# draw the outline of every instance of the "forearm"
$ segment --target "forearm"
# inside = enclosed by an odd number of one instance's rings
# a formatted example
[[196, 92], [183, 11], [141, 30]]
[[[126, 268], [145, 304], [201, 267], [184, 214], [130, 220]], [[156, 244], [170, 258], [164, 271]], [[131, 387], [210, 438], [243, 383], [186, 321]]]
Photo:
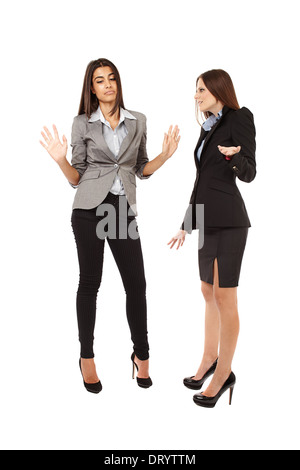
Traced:
[[151, 161], [150, 161], [146, 164], [144, 168], [143, 173], [144, 176], [148, 176], [151, 175], [161, 167], [168, 159], [168, 157], [164, 154], [162, 153], [159, 155]]
[[253, 181], [256, 175], [256, 167], [255, 158], [246, 157], [244, 156], [240, 156], [240, 154], [235, 154], [231, 159], [229, 163], [229, 165], [235, 173], [236, 175], [241, 181], [249, 183]]
[[65, 176], [70, 183], [76, 186], [78, 184], [80, 177], [80, 175], [78, 171], [68, 162], [66, 158], [57, 163]]

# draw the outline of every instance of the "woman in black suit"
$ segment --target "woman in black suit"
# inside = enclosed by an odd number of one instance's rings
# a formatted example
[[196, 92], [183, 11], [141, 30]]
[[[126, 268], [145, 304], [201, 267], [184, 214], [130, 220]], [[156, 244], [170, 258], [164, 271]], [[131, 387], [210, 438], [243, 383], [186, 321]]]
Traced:
[[[199, 234], [204, 235], [204, 243], [200, 243], [198, 254], [202, 293], [206, 303], [205, 342], [203, 358], [195, 376], [184, 378], [184, 385], [194, 390], [200, 390], [207, 378], [213, 375], [211, 382], [204, 392], [194, 395], [194, 401], [198, 406], [213, 408], [220, 397], [226, 390], [230, 389], [230, 404], [236, 379], [231, 369], [239, 332], [239, 319], [237, 303], [237, 289], [243, 255], [250, 223], [243, 199], [236, 185], [236, 177], [245, 182], [250, 182], [256, 177], [256, 166], [255, 155], [256, 145], [255, 138], [256, 132], [252, 113], [247, 108], [239, 106], [232, 81], [227, 72], [218, 69], [209, 71], [199, 76], [196, 83], [197, 88], [195, 97], [197, 110], [204, 114], [206, 121], [202, 124], [200, 137], [195, 150], [196, 178], [188, 209], [180, 231], [170, 240], [171, 248], [177, 243], [177, 249], [184, 244], [186, 233], [199, 228]], [[200, 217], [199, 207], [204, 209], [204, 214]]]

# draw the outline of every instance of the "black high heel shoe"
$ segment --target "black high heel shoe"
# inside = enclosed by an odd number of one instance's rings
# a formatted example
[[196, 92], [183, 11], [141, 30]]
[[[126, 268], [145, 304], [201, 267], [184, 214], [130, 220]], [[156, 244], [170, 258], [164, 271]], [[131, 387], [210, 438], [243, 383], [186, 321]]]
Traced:
[[204, 395], [202, 393], [194, 395], [193, 399], [195, 404], [207, 408], [214, 408], [218, 401], [221, 396], [229, 389], [230, 389], [229, 405], [233, 404], [232, 403], [232, 398], [234, 387], [236, 383], [236, 378], [233, 372], [231, 372], [231, 373], [227, 380], [222, 387], [216, 396], [212, 397], [208, 397]]
[[[89, 384], [84, 381], [84, 385], [87, 391], [91, 393], [97, 394], [101, 392], [102, 388], [102, 385], [100, 381], [96, 383]], [[81, 365], [81, 357], [79, 360], [79, 365], [82, 376], [83, 377]]]
[[[146, 378], [142, 378], [136, 377], [137, 383], [141, 388], [148, 388], [152, 386], [152, 381], [150, 377]], [[135, 376], [135, 367], [138, 373], [138, 366], [134, 361], [135, 356], [135, 352], [133, 352], [133, 353], [131, 356], [131, 360], [133, 364], [133, 372], [132, 377], [134, 380]]]
[[218, 359], [217, 359], [212, 366], [200, 380], [194, 380], [194, 376], [185, 378], [183, 381], [184, 385], [188, 388], [194, 390], [200, 390], [202, 387], [205, 381], [212, 375], [213, 375], [216, 369], [218, 361]]

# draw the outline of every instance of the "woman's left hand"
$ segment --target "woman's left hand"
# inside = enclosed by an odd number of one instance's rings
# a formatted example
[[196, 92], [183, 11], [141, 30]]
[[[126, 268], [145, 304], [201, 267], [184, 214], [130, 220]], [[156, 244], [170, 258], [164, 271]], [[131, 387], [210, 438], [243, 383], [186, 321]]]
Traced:
[[218, 145], [218, 148], [221, 153], [225, 155], [226, 159], [226, 160], [230, 160], [235, 154], [240, 152], [241, 150], [241, 146], [235, 147], [227, 147]]
[[179, 132], [180, 132], [178, 126], [176, 125], [173, 131], [173, 126], [170, 126], [168, 133], [167, 135], [165, 132], [164, 138], [162, 151], [163, 155], [167, 158], [170, 158], [175, 152], [177, 150], [180, 139]]

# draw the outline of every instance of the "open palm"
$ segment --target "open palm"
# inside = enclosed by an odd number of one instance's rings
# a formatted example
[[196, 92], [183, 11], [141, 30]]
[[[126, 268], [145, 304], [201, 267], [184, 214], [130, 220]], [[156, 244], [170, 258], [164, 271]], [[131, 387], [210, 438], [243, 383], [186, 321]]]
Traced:
[[52, 158], [58, 163], [65, 158], [67, 154], [67, 150], [68, 146], [66, 137], [63, 134], [62, 139], [63, 142], [60, 141], [57, 129], [53, 124], [54, 138], [51, 133], [46, 126], [43, 126], [45, 133], [42, 131], [41, 133], [45, 141], [45, 142], [40, 141], [41, 145], [45, 148]]
[[173, 155], [176, 150], [177, 150], [180, 139], [178, 126], [176, 125], [173, 131], [173, 126], [170, 126], [168, 133], [168, 134], [165, 133], [163, 144], [163, 148], [162, 150], [165, 155], [169, 158]]

